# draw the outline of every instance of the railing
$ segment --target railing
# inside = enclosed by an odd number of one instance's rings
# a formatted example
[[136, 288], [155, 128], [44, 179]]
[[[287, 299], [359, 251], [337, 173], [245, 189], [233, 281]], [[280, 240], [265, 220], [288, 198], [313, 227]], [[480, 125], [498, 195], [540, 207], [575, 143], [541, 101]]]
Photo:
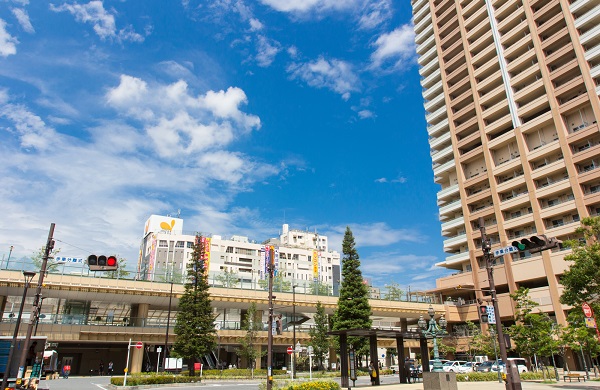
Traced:
[[[161, 270], [155, 273], [139, 272], [123, 269], [112, 272], [90, 272], [86, 264], [80, 263], [68, 263], [48, 265], [48, 274], [79, 277], [88, 285], [93, 284], [95, 279], [104, 279], [131, 280], [150, 285], [155, 284], [163, 284], [172, 282], [176, 285], [181, 285], [185, 283], [185, 275]], [[267, 280], [261, 279], [257, 271], [249, 273], [210, 272], [208, 276], [208, 283], [210, 287], [223, 288], [239, 290], [249, 290], [268, 291]], [[274, 280], [273, 292], [281, 292], [292, 293], [292, 286], [296, 286], [295, 291], [296, 295], [333, 296], [339, 296], [339, 285], [335, 284], [316, 281], [301, 280], [294, 278]], [[380, 287], [373, 287], [377, 292], [371, 294], [370, 299], [386, 301], [387, 300], [407, 302], [438, 302], [435, 295], [429, 295], [418, 290], [411, 291], [410, 286], [402, 286], [393, 284]], [[39, 271], [39, 265], [35, 265], [30, 259], [21, 260], [0, 261], [0, 269], [16, 271]], [[286, 268], [280, 268], [281, 272], [285, 272]]]

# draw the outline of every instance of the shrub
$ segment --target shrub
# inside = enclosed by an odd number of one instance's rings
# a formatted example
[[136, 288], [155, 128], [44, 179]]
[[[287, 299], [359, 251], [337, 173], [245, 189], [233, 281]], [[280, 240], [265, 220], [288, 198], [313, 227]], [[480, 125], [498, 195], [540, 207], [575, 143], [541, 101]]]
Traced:
[[[294, 382], [288, 380], [284, 381], [280, 380], [278, 381], [274, 381], [272, 386], [273, 390], [342, 390], [339, 384], [335, 382], [327, 381]], [[265, 383], [261, 383], [259, 386], [259, 390], [263, 390], [267, 388]]]

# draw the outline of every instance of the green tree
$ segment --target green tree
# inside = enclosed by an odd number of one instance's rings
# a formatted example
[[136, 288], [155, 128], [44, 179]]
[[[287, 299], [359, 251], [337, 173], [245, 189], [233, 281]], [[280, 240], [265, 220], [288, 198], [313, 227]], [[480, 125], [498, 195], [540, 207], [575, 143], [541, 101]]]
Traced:
[[194, 375], [194, 363], [199, 361], [200, 357], [206, 355], [215, 348], [216, 331], [214, 325], [214, 317], [210, 297], [204, 259], [206, 250], [201, 236], [197, 235], [191, 259], [187, 267], [187, 278], [184, 288], [184, 292], [180, 299], [174, 330], [177, 336], [173, 349], [176, 355], [188, 361], [190, 375]]
[[221, 286], [228, 288], [236, 288], [239, 283], [239, 279], [240, 279], [238, 274], [232, 271], [230, 271], [226, 269], [226, 270], [218, 274], [215, 278], [216, 281], [221, 284]]
[[[43, 259], [45, 251], [45, 246], [42, 246], [40, 249], [32, 254], [31, 259], [35, 267], [35, 271], [38, 272], [40, 271], [43, 263]], [[49, 256], [46, 267], [47, 272], [53, 272], [57, 270], [59, 265], [58, 263], [54, 262], [54, 257], [60, 253], [61, 249], [57, 248], [52, 250]]]
[[398, 283], [393, 282], [388, 285], [386, 285], [387, 291], [385, 296], [385, 300], [396, 301], [401, 301], [402, 297], [403, 291]]
[[491, 336], [482, 332], [480, 327], [476, 324], [470, 321], [466, 321], [467, 330], [469, 335], [467, 344], [468, 352], [469, 356], [472, 358], [477, 355], [481, 355], [490, 356], [494, 355], [494, 351], [493, 342]]
[[566, 261], [572, 262], [568, 270], [566, 270], [561, 278], [561, 283], [564, 287], [563, 293], [561, 297], [561, 303], [576, 307], [581, 305], [584, 302], [588, 302], [596, 312], [600, 309], [599, 304], [595, 302], [600, 294], [600, 217], [586, 217], [581, 220], [581, 226], [575, 231], [583, 236], [583, 240], [569, 240], [563, 244], [573, 249], [571, 253], [565, 256]]
[[310, 284], [310, 294], [314, 295], [327, 296], [331, 295], [332, 291], [331, 290], [331, 286], [327, 285], [327, 284], [320, 281], [315, 281]]
[[[273, 277], [273, 290], [275, 291], [288, 292], [292, 292], [291, 282], [284, 278], [282, 273], [279, 273]], [[258, 281], [259, 286], [263, 289], [268, 290], [268, 278], [265, 278]]]
[[266, 351], [262, 352], [256, 348], [260, 348], [261, 344], [258, 338], [258, 332], [262, 330], [262, 322], [260, 318], [257, 318], [256, 304], [253, 302], [248, 309], [241, 325], [241, 329], [246, 332], [244, 337], [237, 339], [241, 346], [235, 351], [239, 356], [245, 358], [248, 363], [248, 367], [251, 371], [251, 375], [253, 378], [254, 370], [254, 363], [256, 359], [266, 354]]
[[529, 297], [529, 289], [521, 287], [514, 293], [510, 295], [515, 302], [516, 311], [515, 316], [516, 323], [511, 326], [506, 330], [515, 344], [515, 349], [519, 354], [531, 357], [535, 355], [540, 356], [551, 356], [553, 351], [556, 352], [558, 348], [557, 340], [554, 336], [554, 331], [553, 322], [547, 314], [540, 311], [534, 312], [534, 308], [539, 305]]
[[313, 352], [320, 368], [324, 369], [323, 362], [329, 351], [330, 343], [330, 337], [326, 334], [329, 330], [329, 320], [324, 307], [319, 300], [316, 307], [316, 313], [313, 318], [315, 325], [309, 329], [310, 342], [309, 343], [313, 348]]
[[[370, 329], [372, 325], [372, 321], [370, 317], [372, 313], [368, 299], [369, 293], [361, 273], [359, 256], [355, 248], [355, 242], [351, 229], [347, 227], [345, 233], [342, 246], [343, 250], [342, 265], [342, 279], [338, 301], [338, 307], [333, 316], [333, 330], [364, 329]], [[364, 356], [368, 354], [369, 350], [368, 338], [348, 337], [348, 342], [354, 349], [359, 356]]]
[[130, 272], [126, 270], [126, 259], [117, 256], [118, 258], [118, 269], [114, 271], [111, 271], [105, 272], [105, 277], [113, 279], [120, 279], [127, 278], [130, 274]]
[[591, 356], [597, 356], [600, 352], [600, 345], [598, 341], [595, 329], [586, 327], [583, 311], [578, 308], [570, 311], [567, 318], [568, 326], [562, 329], [561, 338], [562, 345], [570, 347], [574, 354], [580, 354], [582, 350], [583, 353], [591, 358]]

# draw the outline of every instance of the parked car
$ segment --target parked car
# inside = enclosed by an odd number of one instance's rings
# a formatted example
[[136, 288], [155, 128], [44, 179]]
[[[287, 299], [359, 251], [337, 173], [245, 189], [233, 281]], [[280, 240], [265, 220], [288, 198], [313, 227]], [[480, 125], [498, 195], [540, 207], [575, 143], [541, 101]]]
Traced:
[[474, 372], [476, 367], [481, 363], [473, 362], [468, 362], [463, 365], [462, 366], [460, 371], [461, 373], [465, 373]]
[[442, 367], [445, 373], [446, 372], [451, 372], [460, 373], [463, 368], [462, 366], [468, 362], [464, 361], [449, 361], [445, 363], [444, 363]]
[[490, 372], [494, 363], [495, 362], [490, 361], [487, 361], [483, 362], [479, 365], [475, 367], [475, 371], [478, 372]]
[[[519, 373], [527, 372], [528, 370], [527, 368], [525, 359], [521, 358], [507, 358], [508, 361], [513, 361], [516, 365], [517, 369]], [[492, 368], [493, 371], [498, 371], [498, 365], [501, 372], [506, 372], [506, 365], [503, 361], [499, 361], [497, 365], [496, 362]]]

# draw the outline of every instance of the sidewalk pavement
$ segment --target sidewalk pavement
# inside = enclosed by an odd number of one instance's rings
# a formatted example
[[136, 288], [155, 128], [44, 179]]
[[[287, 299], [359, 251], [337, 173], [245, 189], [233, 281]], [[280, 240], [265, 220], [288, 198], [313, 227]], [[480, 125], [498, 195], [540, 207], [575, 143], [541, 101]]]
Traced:
[[[590, 381], [580, 382], [576, 380], [572, 382], [564, 382], [561, 375], [561, 382], [547, 383], [536, 382], [530, 381], [522, 382], [522, 390], [550, 390], [565, 389], [600, 390], [600, 381], [593, 381], [594, 376], [590, 375]], [[422, 382], [406, 384], [399, 384], [397, 376], [381, 376], [382, 384], [378, 387], [382, 390], [424, 390]], [[458, 382], [457, 386], [459, 390], [468, 389], [473, 390], [477, 389], [494, 390], [503, 390], [506, 388], [504, 383], [500, 383], [497, 381], [492, 382]], [[369, 385], [361, 385], [354, 388], [360, 388], [373, 387]], [[582, 371], [580, 374], [585, 375]]]

